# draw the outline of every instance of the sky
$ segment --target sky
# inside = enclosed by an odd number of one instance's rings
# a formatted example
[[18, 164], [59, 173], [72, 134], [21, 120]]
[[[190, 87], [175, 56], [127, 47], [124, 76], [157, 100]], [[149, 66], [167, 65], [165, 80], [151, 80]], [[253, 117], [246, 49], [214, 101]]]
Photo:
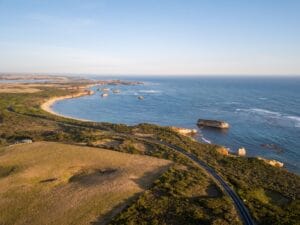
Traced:
[[0, 72], [97, 74], [102, 75], [300, 75], [300, 0], [143, 0], [0, 0]]

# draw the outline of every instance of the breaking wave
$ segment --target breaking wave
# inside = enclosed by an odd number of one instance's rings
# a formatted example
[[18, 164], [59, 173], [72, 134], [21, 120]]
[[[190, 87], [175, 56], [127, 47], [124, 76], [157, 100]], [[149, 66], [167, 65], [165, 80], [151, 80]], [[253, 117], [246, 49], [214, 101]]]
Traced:
[[161, 93], [161, 91], [157, 90], [139, 90], [140, 93], [149, 93], [150, 94]]
[[206, 137], [201, 136], [201, 140], [206, 143], [211, 144], [211, 141], [210, 140], [205, 138]]
[[283, 122], [287, 122], [290, 124], [292, 123], [293, 126], [299, 128], [300, 126], [300, 117], [296, 116], [289, 115], [285, 115], [279, 112], [272, 111], [264, 109], [257, 108], [243, 109], [238, 108], [237, 110], [236, 108], [236, 112], [240, 112], [252, 114], [256, 114], [256, 115], [268, 118], [276, 119], [279, 121]]
[[268, 110], [264, 109], [257, 108], [243, 109], [238, 109], [240, 108], [236, 109], [236, 111], [248, 112], [253, 113], [259, 114], [262, 115], [277, 116], [281, 116], [281, 113]]
[[300, 117], [296, 116], [287, 116], [285, 117], [295, 122], [295, 126], [298, 128], [300, 128]]

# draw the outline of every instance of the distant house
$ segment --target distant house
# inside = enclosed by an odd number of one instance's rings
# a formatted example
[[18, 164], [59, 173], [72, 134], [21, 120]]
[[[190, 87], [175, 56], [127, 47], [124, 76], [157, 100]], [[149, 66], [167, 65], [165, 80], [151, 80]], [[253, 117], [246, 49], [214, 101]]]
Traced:
[[18, 143], [28, 143], [26, 144], [31, 143], [33, 142], [32, 139], [26, 138], [27, 139], [22, 139], [17, 142]]
[[246, 149], [244, 147], [240, 147], [242, 148], [239, 148], [237, 152], [238, 156], [246, 156]]

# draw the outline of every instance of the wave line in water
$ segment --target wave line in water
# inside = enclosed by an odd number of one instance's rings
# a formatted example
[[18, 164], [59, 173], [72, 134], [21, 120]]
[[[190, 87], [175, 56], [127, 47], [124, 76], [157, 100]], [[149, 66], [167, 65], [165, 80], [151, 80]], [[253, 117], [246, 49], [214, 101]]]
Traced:
[[300, 128], [300, 117], [296, 116], [286, 116], [286, 118], [291, 119], [289, 120], [295, 121], [295, 127]]
[[161, 93], [161, 91], [157, 90], [140, 90], [137, 92], [144, 93], [154, 94], [157, 93]]
[[254, 114], [268, 118], [276, 119], [283, 122], [287, 122], [292, 123], [294, 127], [300, 128], [300, 117], [292, 115], [285, 115], [279, 112], [271, 111], [270, 110], [257, 108], [243, 109], [241, 109], [239, 108], [234, 111], [239, 112], [240, 112], [252, 114], [254, 113]]
[[211, 144], [212, 142], [210, 140], [205, 138], [206, 137], [201, 136], [201, 140], [202, 140], [206, 143]]

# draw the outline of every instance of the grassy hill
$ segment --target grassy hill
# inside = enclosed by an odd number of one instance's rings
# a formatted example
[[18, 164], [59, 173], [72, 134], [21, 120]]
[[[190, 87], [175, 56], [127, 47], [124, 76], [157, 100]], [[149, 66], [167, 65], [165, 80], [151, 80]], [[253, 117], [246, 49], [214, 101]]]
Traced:
[[117, 152], [96, 148], [78, 146], [49, 142], [37, 142], [32, 144], [19, 144], [6, 147], [1, 149], [0, 164], [0, 224], [89, 224], [90, 222], [103, 221], [106, 214], [112, 215], [120, 210], [131, 198], [148, 188], [152, 182], [170, 166], [172, 162], [147, 156], [141, 156]]
[[[241, 224], [232, 203], [228, 198], [202, 170], [192, 164], [189, 160], [178, 153], [162, 145], [150, 143], [140, 139], [162, 140], [167, 143], [178, 146], [202, 160], [216, 170], [238, 194], [243, 200], [257, 224], [269, 225], [284, 224], [297, 224], [300, 220], [299, 198], [300, 194], [300, 179], [298, 175], [291, 173], [283, 168], [275, 168], [255, 158], [239, 157], [229, 157], [219, 154], [217, 150], [220, 146], [200, 143], [179, 134], [168, 128], [149, 124], [142, 124], [135, 126], [127, 126], [123, 124], [84, 122], [58, 117], [41, 110], [40, 105], [46, 98], [65, 95], [75, 92], [54, 85], [50, 87], [40, 84], [37, 88], [42, 91], [31, 93], [0, 93], [0, 147], [10, 145], [23, 138], [30, 138], [37, 142], [48, 141], [80, 145], [92, 146], [99, 151], [103, 148], [136, 155], [146, 155], [169, 160], [174, 163], [171, 167], [155, 180], [153, 184], [147, 187], [145, 192], [128, 202], [129, 203], [120, 213], [121, 207], [111, 213], [93, 212], [94, 207], [98, 211], [98, 204], [103, 204], [114, 199], [114, 195], [104, 196], [94, 201], [94, 206], [83, 211], [97, 214], [99, 221], [105, 221], [114, 224], [179, 224]], [[66, 176], [64, 183], [60, 183], [63, 179], [58, 179], [53, 175], [35, 180], [38, 184], [45, 184], [41, 187], [60, 185], [78, 185], [78, 179], [87, 180], [102, 171], [106, 176], [108, 172], [91, 168], [76, 171], [71, 175]], [[34, 215], [39, 207], [29, 207], [31, 200], [23, 204], [24, 210], [20, 212], [17, 204], [6, 209], [5, 195], [0, 195], [0, 213], [4, 213], [11, 222], [16, 214], [21, 221], [27, 221], [27, 215]], [[22, 168], [16, 163], [5, 164], [0, 161], [0, 183], [17, 175]], [[82, 189], [78, 189], [74, 195], [93, 185], [85, 186], [81, 182]], [[45, 218], [49, 217], [60, 216], [59, 212], [54, 215], [49, 210], [49, 215], [45, 214]], [[68, 214], [64, 214], [66, 222], [74, 219]], [[56, 165], [59, 169], [62, 164], [55, 164], [56, 160], [48, 165]], [[6, 150], [1, 150], [0, 155], [6, 154]], [[82, 158], [82, 154], [76, 154], [76, 158]], [[80, 207], [84, 207], [84, 202], [80, 200]], [[67, 201], [59, 205], [61, 207], [69, 202]], [[12, 209], [16, 210], [8, 213], [7, 209]], [[78, 214], [78, 221], [82, 218]]]

